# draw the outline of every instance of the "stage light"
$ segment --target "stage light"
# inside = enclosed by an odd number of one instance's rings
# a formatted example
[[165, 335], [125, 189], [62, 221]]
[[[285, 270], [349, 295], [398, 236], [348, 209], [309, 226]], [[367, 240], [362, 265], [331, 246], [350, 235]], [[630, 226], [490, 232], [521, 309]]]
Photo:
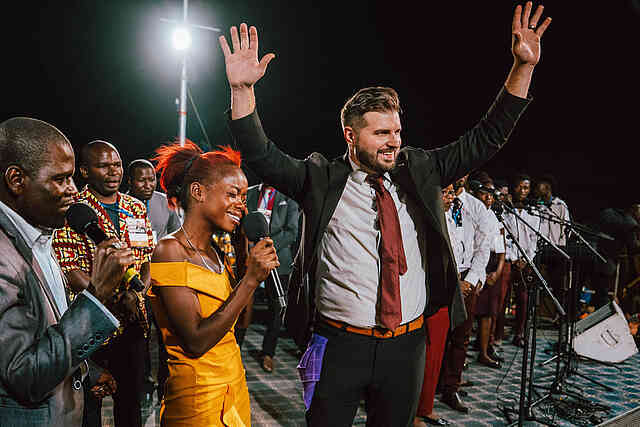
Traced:
[[174, 30], [172, 34], [172, 43], [175, 49], [180, 50], [185, 50], [189, 48], [192, 42], [191, 35], [188, 29], [180, 27]]

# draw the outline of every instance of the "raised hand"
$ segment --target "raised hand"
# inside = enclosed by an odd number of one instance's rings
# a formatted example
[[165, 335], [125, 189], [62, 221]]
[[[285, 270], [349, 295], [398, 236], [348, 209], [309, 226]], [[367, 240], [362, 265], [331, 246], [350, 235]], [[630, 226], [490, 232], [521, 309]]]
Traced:
[[246, 23], [240, 24], [240, 35], [236, 26], [231, 27], [230, 32], [233, 51], [230, 48], [224, 36], [219, 36], [219, 42], [225, 58], [226, 72], [229, 83], [232, 89], [247, 88], [251, 87], [264, 75], [269, 62], [276, 56], [272, 53], [268, 53], [258, 60], [258, 37], [257, 30], [253, 25], [248, 29]]
[[514, 13], [512, 25], [512, 52], [515, 62], [520, 65], [535, 65], [539, 62], [541, 53], [541, 37], [552, 21], [548, 16], [538, 27], [538, 22], [541, 18], [544, 7], [540, 5], [536, 8], [535, 13], [531, 17], [532, 6], [532, 2], [530, 1], [525, 4], [524, 11], [521, 5], [517, 6]]

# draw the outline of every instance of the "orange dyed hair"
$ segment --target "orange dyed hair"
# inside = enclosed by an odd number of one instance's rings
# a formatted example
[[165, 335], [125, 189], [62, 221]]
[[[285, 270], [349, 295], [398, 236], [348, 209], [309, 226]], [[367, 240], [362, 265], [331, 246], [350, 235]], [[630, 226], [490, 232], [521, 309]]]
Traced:
[[166, 192], [170, 207], [175, 209], [180, 203], [186, 210], [187, 206], [187, 192], [185, 191], [193, 182], [216, 181], [221, 178], [222, 166], [234, 166], [239, 168], [241, 164], [241, 153], [227, 146], [218, 146], [216, 150], [205, 153], [192, 141], [186, 140], [184, 146], [180, 146], [177, 142], [162, 146], [155, 150], [156, 155], [152, 160], [156, 162], [156, 171], [160, 173], [160, 186]]

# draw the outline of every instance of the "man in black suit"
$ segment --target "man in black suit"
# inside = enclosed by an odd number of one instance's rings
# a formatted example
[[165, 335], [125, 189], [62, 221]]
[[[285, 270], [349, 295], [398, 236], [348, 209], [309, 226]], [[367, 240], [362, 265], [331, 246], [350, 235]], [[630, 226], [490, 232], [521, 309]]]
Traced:
[[252, 171], [302, 206], [305, 224], [302, 241], [290, 283], [291, 289], [307, 274], [311, 285], [308, 294], [315, 328], [309, 346], [300, 363], [308, 423], [313, 426], [350, 426], [361, 398], [365, 398], [369, 426], [412, 426], [422, 381], [425, 358], [424, 314], [436, 312], [440, 307], [451, 306], [451, 322], [454, 327], [465, 319], [455, 265], [442, 208], [441, 189], [486, 162], [503, 145], [528, 102], [526, 98], [533, 70], [540, 57], [540, 39], [551, 19], [539, 22], [543, 10], [540, 6], [532, 16], [530, 3], [516, 8], [512, 22], [514, 64], [502, 90], [486, 115], [473, 129], [451, 144], [430, 151], [409, 147], [401, 149], [400, 102], [393, 88], [363, 88], [347, 101], [341, 112], [343, 134], [349, 151], [343, 156], [332, 161], [315, 152], [305, 160], [294, 159], [280, 151], [265, 135], [255, 108], [254, 85], [264, 74], [273, 54], [268, 54], [258, 61], [256, 28], [245, 25], [231, 28], [232, 51], [224, 37], [220, 37], [231, 94], [231, 131]]

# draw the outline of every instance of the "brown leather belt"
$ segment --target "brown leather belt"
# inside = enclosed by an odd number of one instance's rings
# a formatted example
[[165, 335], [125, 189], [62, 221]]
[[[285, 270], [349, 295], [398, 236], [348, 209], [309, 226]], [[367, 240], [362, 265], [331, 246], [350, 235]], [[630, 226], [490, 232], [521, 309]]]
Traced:
[[321, 321], [331, 326], [345, 331], [362, 335], [375, 337], [378, 338], [391, 338], [399, 336], [418, 329], [422, 327], [424, 323], [424, 316], [420, 315], [419, 317], [412, 321], [399, 326], [393, 331], [382, 327], [364, 328], [355, 327], [342, 322], [329, 319], [323, 316], [321, 317]]

